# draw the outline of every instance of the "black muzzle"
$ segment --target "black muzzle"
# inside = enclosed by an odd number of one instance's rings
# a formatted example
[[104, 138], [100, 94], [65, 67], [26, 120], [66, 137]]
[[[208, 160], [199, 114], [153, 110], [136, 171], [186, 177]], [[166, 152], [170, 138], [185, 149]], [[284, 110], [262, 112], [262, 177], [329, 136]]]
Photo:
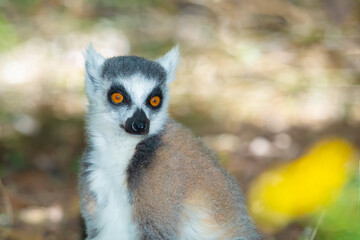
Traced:
[[149, 133], [150, 123], [150, 122], [145, 113], [142, 109], [137, 109], [131, 118], [127, 119], [126, 123], [125, 124], [125, 128], [124, 128], [126, 132], [131, 134], [138, 135], [144, 135]]

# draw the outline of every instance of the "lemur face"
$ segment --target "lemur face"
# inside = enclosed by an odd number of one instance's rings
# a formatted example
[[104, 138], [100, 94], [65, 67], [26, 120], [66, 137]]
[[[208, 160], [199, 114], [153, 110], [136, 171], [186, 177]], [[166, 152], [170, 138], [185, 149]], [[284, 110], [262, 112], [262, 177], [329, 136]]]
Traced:
[[[137, 135], [147, 135], [149, 132], [154, 133], [153, 128], [161, 124], [166, 117], [168, 97], [166, 82], [166, 74], [165, 70], [159, 63], [133, 56], [119, 57], [107, 59], [104, 63], [102, 77], [111, 83], [104, 94], [107, 98], [107, 107], [113, 118], [126, 133]], [[126, 71], [119, 72], [118, 69], [121, 69], [122, 66]]]
[[134, 136], [141, 137], [157, 133], [161, 130], [167, 119], [168, 93], [168, 89], [167, 85], [173, 80], [179, 54], [177, 46], [163, 57], [156, 61], [148, 60], [140, 57], [132, 56], [124, 56], [105, 59], [100, 55], [90, 46], [87, 51], [86, 64], [86, 92], [90, 103], [89, 108], [89, 114], [95, 114], [93, 124], [98, 131], [117, 133], [125, 133]]

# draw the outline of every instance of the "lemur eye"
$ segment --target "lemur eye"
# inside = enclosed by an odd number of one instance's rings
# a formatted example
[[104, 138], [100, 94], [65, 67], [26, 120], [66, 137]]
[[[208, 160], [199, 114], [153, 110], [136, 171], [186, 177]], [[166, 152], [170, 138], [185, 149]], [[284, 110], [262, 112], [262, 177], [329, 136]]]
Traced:
[[150, 104], [154, 107], [158, 106], [160, 103], [160, 97], [159, 96], [155, 96], [150, 99]]
[[111, 95], [111, 99], [113, 103], [118, 104], [122, 102], [124, 98], [122, 94], [120, 93], [114, 93]]

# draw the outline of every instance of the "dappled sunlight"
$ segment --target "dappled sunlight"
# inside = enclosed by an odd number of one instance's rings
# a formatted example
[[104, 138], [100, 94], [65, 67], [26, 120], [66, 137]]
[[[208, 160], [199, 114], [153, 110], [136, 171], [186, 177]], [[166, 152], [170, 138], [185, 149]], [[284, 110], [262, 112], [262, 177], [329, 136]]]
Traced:
[[[155, 59], [179, 43], [182, 59], [179, 65], [176, 79], [170, 86], [170, 115], [190, 128], [216, 152], [222, 163], [237, 180], [246, 193], [253, 191], [250, 204], [251, 211], [259, 215], [254, 219], [260, 223], [266, 217], [265, 225], [258, 224], [266, 240], [309, 239], [319, 219], [319, 213], [305, 209], [279, 220], [270, 208], [264, 213], [258, 209], [269, 207], [259, 195], [265, 194], [272, 204], [282, 203], [296, 207], [296, 199], [288, 193], [294, 187], [290, 183], [277, 195], [266, 194], [250, 183], [259, 178], [273, 181], [276, 176], [260, 177], [277, 167], [289, 166], [322, 138], [330, 136], [340, 137], [354, 146], [354, 150], [360, 146], [360, 89], [359, 4], [356, 0], [313, 1], [298, 1], [276, 0], [271, 2], [264, 0], [226, 1], [214, 0], [166, 1], [134, 0], [116, 1], [112, 0], [50, 1], [31, 1], [19, 0], [0, 3], [0, 134], [0, 175], [6, 197], [0, 196], [0, 228], [6, 228], [5, 235], [0, 234], [0, 239], [78, 239], [81, 234], [76, 180], [79, 160], [85, 147], [83, 126], [86, 101], [84, 86], [84, 52], [91, 42], [104, 57], [133, 54]], [[353, 230], [353, 218], [346, 215], [343, 223], [335, 223], [341, 207], [346, 206], [349, 213], [359, 197], [352, 194], [358, 187], [354, 182], [354, 176], [341, 178], [336, 169], [332, 169], [338, 178], [337, 192], [344, 192], [325, 214], [316, 234], [318, 240], [330, 239], [333, 229], [341, 229], [346, 222], [355, 240], [358, 233]], [[308, 166], [314, 175], [328, 166], [312, 164], [319, 160], [315, 156]], [[310, 201], [318, 189], [309, 189], [312, 194], [302, 195]], [[302, 171], [296, 171], [297, 179], [288, 182], [301, 182]], [[277, 223], [282, 226], [267, 226], [266, 221]], [[309, 186], [313, 176], [305, 174]], [[276, 177], [292, 178], [283, 172]], [[9, 208], [14, 222], [10, 224]], [[310, 216], [301, 213], [311, 212]]]
[[25, 223], [30, 224], [44, 224], [44, 223], [49, 221], [53, 223], [59, 223], [63, 218], [63, 211], [62, 207], [58, 205], [53, 205], [55, 206], [47, 207], [48, 208], [40, 207], [30, 207], [21, 209], [19, 213], [19, 219]]

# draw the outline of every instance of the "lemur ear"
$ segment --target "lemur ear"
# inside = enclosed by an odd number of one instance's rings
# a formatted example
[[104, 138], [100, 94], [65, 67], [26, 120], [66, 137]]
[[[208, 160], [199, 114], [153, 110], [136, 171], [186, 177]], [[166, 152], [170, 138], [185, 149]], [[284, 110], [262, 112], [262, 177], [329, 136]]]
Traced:
[[174, 47], [167, 53], [162, 57], [156, 60], [159, 63], [165, 68], [167, 74], [167, 78], [166, 83], [168, 84], [172, 82], [175, 78], [176, 71], [178, 63], [179, 63], [180, 57], [179, 45], [177, 45]]
[[101, 79], [101, 73], [102, 67], [105, 61], [104, 57], [98, 53], [97, 53], [92, 44], [90, 44], [86, 50], [85, 55], [86, 80], [86, 92], [88, 96], [100, 85]]

